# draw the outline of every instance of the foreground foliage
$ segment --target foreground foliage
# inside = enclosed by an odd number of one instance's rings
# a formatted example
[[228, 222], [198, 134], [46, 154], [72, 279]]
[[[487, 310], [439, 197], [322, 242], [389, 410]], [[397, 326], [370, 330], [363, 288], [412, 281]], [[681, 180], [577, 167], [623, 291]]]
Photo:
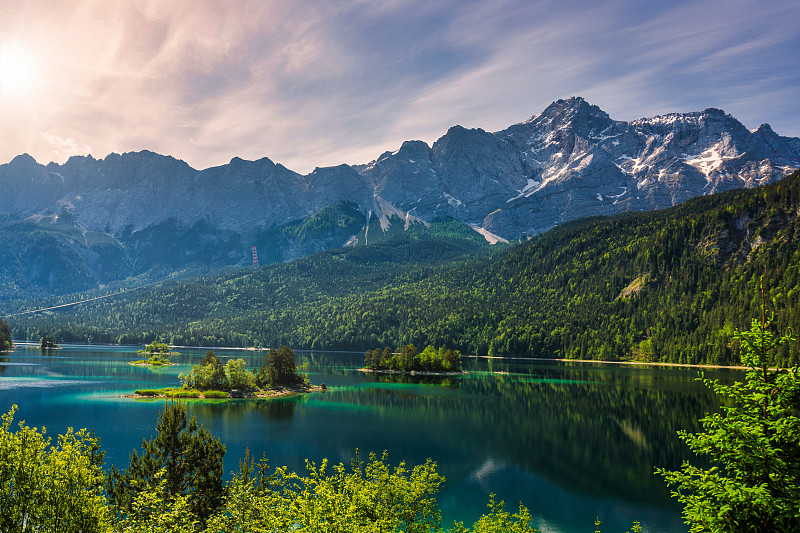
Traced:
[[74, 432], [71, 428], [54, 443], [47, 437], [45, 429], [30, 428], [21, 421], [16, 432], [10, 430], [16, 409], [15, 405], [2, 418], [0, 429], [0, 530], [7, 533], [33, 531], [94, 533], [108, 530], [111, 523], [109, 510], [103, 490], [103, 456], [98, 439], [85, 430]]
[[753, 319], [750, 331], [735, 333], [742, 346], [742, 362], [748, 366], [746, 381], [725, 385], [716, 380], [703, 379], [704, 383], [726, 402], [721, 413], [710, 414], [702, 419], [703, 432], [692, 434], [682, 431], [678, 434], [696, 454], [710, 458], [713, 466], [705, 469], [685, 461], [680, 471], [657, 470], [674, 489], [673, 495], [684, 505], [684, 516], [691, 532], [800, 532], [800, 388], [800, 368], [773, 369], [779, 348], [794, 340], [791, 331], [778, 337], [773, 331], [763, 303], [761, 320]]
[[106, 488], [111, 504], [122, 519], [128, 519], [141, 512], [143, 494], [153, 490], [162, 498], [171, 502], [183, 501], [198, 521], [205, 521], [221, 504], [223, 499], [222, 462], [226, 448], [219, 440], [198, 424], [195, 417], [189, 418], [184, 403], [172, 403], [167, 405], [159, 417], [156, 427], [158, 434], [150, 440], [143, 441], [141, 457], [135, 449], [132, 453], [129, 467], [121, 472], [112, 466], [107, 479]]
[[84, 430], [75, 433], [70, 430], [53, 445], [38, 428], [29, 428], [22, 421], [16, 433], [10, 429], [16, 406], [4, 415], [0, 435], [0, 530], [7, 532], [45, 531], [59, 533], [138, 533], [263, 533], [289, 530], [299, 533], [536, 533], [530, 512], [520, 504], [518, 512], [509, 514], [503, 502], [490, 498], [488, 510], [471, 528], [459, 523], [444, 528], [436, 496], [444, 481], [432, 460], [409, 468], [403, 461], [392, 467], [385, 452], [381, 458], [371, 454], [365, 462], [357, 453], [351, 464], [307, 461], [305, 473], [294, 473], [282, 466], [271, 471], [265, 458], [255, 464], [248, 453], [240, 463], [240, 470], [224, 487], [220, 478], [225, 447], [187, 416], [185, 405], [169, 403], [159, 417], [156, 437], [143, 443], [144, 451], [141, 457], [134, 450], [129, 468], [121, 473], [112, 467], [104, 488], [103, 457], [98, 440]]

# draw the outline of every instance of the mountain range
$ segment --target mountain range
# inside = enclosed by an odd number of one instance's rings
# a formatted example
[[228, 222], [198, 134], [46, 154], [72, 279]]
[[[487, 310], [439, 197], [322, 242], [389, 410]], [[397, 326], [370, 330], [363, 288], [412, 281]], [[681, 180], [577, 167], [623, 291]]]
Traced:
[[767, 123], [752, 131], [719, 109], [618, 122], [597, 107], [578, 97], [554, 102], [539, 114], [497, 133], [454, 126], [431, 146], [421, 141], [405, 141], [400, 148], [363, 165], [318, 168], [304, 176], [266, 158], [251, 162], [236, 157], [228, 164], [199, 171], [180, 160], [146, 151], [109, 155], [102, 159], [76, 155], [63, 164], [40, 164], [25, 154], [0, 167], [0, 285], [4, 298], [69, 292], [94, 288], [135, 276], [155, 277], [193, 266], [244, 264], [251, 260], [250, 247], [256, 245], [261, 263], [285, 261], [341, 245], [366, 245], [396, 231], [427, 227], [436, 220], [459, 221], [492, 243], [526, 239], [575, 218], [670, 207], [693, 197], [774, 182], [800, 166], [800, 139], [776, 135]]

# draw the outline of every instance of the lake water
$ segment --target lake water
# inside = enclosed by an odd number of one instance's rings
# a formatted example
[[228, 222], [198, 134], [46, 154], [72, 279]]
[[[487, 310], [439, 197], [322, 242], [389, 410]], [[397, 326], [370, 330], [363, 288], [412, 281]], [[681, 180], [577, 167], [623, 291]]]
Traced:
[[[716, 399], [696, 380], [697, 370], [504, 359], [464, 358], [464, 377], [406, 379], [362, 374], [363, 353], [298, 352], [298, 363], [307, 362], [311, 382], [327, 384], [328, 391], [283, 400], [187, 401], [191, 413], [226, 445], [225, 472], [235, 471], [246, 448], [257, 458], [266, 454], [272, 466], [283, 465], [302, 471], [305, 459], [349, 462], [357, 447], [362, 455], [388, 450], [390, 463], [419, 464], [432, 457], [447, 481], [438, 497], [446, 525], [457, 519], [470, 524], [483, 512], [490, 493], [494, 493], [514, 511], [521, 500], [531, 511], [542, 532], [593, 532], [595, 516], [602, 519], [604, 532], [625, 532], [634, 520], [641, 521], [646, 531], [685, 532], [678, 507], [653, 471], [654, 465], [676, 468], [690, 454], [675, 433], [678, 429], [696, 431], [702, 414], [717, 407]], [[134, 400], [119, 397], [136, 389], [178, 386], [178, 374], [200, 362], [206, 350], [187, 349], [172, 358], [179, 365], [158, 369], [131, 366], [126, 363], [139, 358], [130, 347], [67, 346], [44, 355], [35, 347], [21, 347], [0, 357], [0, 408], [5, 413], [13, 403], [20, 406], [16, 417], [31, 426], [45, 426], [52, 437], [70, 427], [95, 429], [103, 444], [107, 464], [127, 467], [130, 452], [152, 435], [163, 400]], [[219, 358], [244, 357], [252, 368], [261, 364], [263, 353], [217, 350]], [[727, 381], [743, 377], [740, 371], [720, 370], [705, 374]]]

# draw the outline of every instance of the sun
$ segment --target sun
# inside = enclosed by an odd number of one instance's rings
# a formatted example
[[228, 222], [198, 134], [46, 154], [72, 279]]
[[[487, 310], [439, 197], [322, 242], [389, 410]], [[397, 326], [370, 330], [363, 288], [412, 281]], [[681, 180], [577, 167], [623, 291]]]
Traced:
[[0, 43], [0, 99], [18, 98], [25, 95], [34, 88], [37, 75], [37, 70], [33, 54], [20, 43]]

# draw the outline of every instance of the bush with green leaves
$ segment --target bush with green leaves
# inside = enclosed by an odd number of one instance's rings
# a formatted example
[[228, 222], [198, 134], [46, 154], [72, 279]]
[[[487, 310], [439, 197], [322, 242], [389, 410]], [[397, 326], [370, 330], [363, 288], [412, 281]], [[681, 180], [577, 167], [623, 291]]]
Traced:
[[163, 395], [167, 392], [163, 389], [138, 389], [134, 391], [135, 396], [136, 395], [148, 397], [154, 397]]
[[221, 391], [207, 390], [202, 393], [205, 399], [221, 399], [228, 398], [229, 393], [225, 391]]
[[20, 421], [16, 432], [11, 427], [17, 407], [13, 405], [9, 412], [3, 415], [0, 430], [0, 531], [7, 532], [39, 531], [60, 532], [104, 532], [110, 529], [110, 515], [103, 489], [104, 472], [103, 467], [103, 454], [100, 450], [99, 439], [85, 430], [74, 432], [71, 428], [53, 444], [44, 429], [30, 428]]
[[726, 385], [717, 380], [703, 379], [704, 383], [723, 399], [722, 413], [709, 414], [702, 419], [703, 431], [695, 434], [680, 431], [679, 436], [697, 455], [706, 456], [712, 461], [708, 468], [685, 462], [679, 471], [657, 470], [674, 489], [673, 494], [684, 506], [683, 514], [691, 532], [800, 532], [800, 380], [798, 367], [773, 369], [779, 348], [795, 340], [790, 331], [782, 335], [776, 335], [767, 316], [763, 296], [761, 320], [753, 319], [750, 331], [735, 332], [741, 346], [742, 362], [748, 366], [745, 381]]
[[144, 351], [149, 354], [168, 354], [170, 351], [169, 345], [165, 343], [160, 343], [155, 341], [150, 344], [146, 345]]
[[160, 469], [154, 477], [155, 484], [151, 485], [144, 484], [141, 489], [134, 496], [130, 511], [122, 516], [116, 525], [115, 530], [121, 533], [198, 533], [200, 524], [194, 515], [189, 503], [188, 495], [180, 494], [169, 497], [164, 496], [167, 492], [166, 469]]
[[246, 361], [240, 358], [235, 360], [233, 359], [228, 360], [225, 366], [225, 373], [227, 380], [228, 388], [240, 390], [254, 390], [256, 387], [256, 375], [246, 368]]
[[185, 399], [199, 398], [201, 394], [201, 391], [194, 389], [172, 389], [165, 392], [165, 394], [168, 398]]
[[217, 390], [221, 389], [225, 390], [229, 390], [228, 378], [225, 371], [225, 368], [212, 351], [208, 351], [199, 365], [194, 365], [188, 374], [180, 373], [179, 378], [184, 388], [196, 388], [200, 390]]
[[264, 531], [331, 532], [339, 533], [373, 531], [423, 533], [440, 529], [440, 511], [435, 497], [444, 478], [436, 472], [435, 463], [429, 460], [424, 464], [409, 468], [402, 462], [393, 468], [386, 461], [386, 453], [380, 459], [372, 453], [366, 462], [360, 460], [357, 453], [348, 468], [342, 463], [332, 465], [325, 459], [319, 465], [306, 461], [307, 474], [302, 476], [280, 467], [267, 477], [265, 463], [260, 464], [260, 476], [251, 477], [247, 468], [229, 484], [225, 506], [218, 515], [209, 520], [209, 531], [260, 532]]
[[259, 369], [256, 378], [257, 385], [263, 387], [270, 387], [293, 386], [301, 384], [305, 381], [305, 377], [298, 372], [295, 353], [287, 346], [281, 346], [277, 349], [270, 349], [264, 358], [264, 362]]
[[[490, 512], [481, 516], [477, 522], [473, 525], [472, 532], [477, 533], [537, 533], [540, 531], [532, 526], [532, 518], [529, 511], [520, 503], [518, 513], [511, 514], [505, 510], [505, 505], [503, 501], [496, 502], [494, 494], [491, 494], [488, 506]], [[460, 523], [456, 523], [449, 533], [468, 533], [471, 531], [466, 528]]]

